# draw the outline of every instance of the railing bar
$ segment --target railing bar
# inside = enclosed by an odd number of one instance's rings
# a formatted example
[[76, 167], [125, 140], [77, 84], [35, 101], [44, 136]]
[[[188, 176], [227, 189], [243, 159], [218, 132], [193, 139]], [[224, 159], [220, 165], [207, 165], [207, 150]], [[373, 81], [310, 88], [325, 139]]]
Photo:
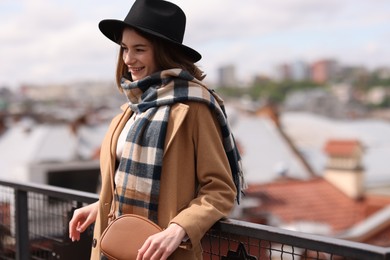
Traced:
[[[64, 203], [64, 208], [63, 212], [68, 212], [64, 214], [66, 215], [64, 216], [66, 220], [70, 219], [72, 217], [67, 215], [70, 213], [68, 213], [71, 209], [72, 208], [70, 203], [69, 202], [66, 204], [66, 208]], [[70, 237], [69, 236], [68, 231], [68, 223], [64, 223], [66, 224], [64, 227], [64, 233], [66, 238]]]
[[222, 240], [221, 232], [219, 232], [218, 243], [218, 255], [221, 256], [221, 238]]
[[334, 238], [327, 237], [305, 233], [296, 232], [269, 226], [237, 220], [229, 219], [227, 220], [223, 220], [217, 223], [216, 226], [223, 231], [238, 235], [246, 235], [250, 233], [252, 237], [262, 238], [279, 243], [285, 243], [294, 246], [324, 252], [328, 252], [330, 251], [341, 256], [346, 256], [359, 259], [368, 259], [373, 260], [378, 259], [382, 259], [389, 249], [377, 246]]
[[[30, 211], [34, 219], [39, 219], [39, 211], [33, 210], [41, 208], [39, 206], [38, 194], [30, 192], [30, 194], [29, 192], [32, 201], [34, 205], [33, 207], [30, 207]], [[35, 230], [35, 235], [33, 238], [35, 239], [38, 234], [42, 234], [42, 227], [39, 225], [33, 225]]]
[[29, 256], [28, 254], [29, 250], [28, 227], [28, 201], [27, 192], [22, 190], [15, 190], [15, 219], [16, 225], [15, 229], [16, 247], [16, 258], [20, 260], [27, 260]]
[[283, 260], [284, 246], [284, 244], [281, 244], [281, 250], [280, 248], [281, 252], [280, 256], [281, 258], [279, 259]]
[[271, 241], [268, 241], [269, 245], [269, 259], [272, 259], [272, 245]]
[[247, 240], [247, 251], [250, 255], [251, 247], [250, 242], [250, 238], [248, 235]]
[[[29, 192], [29, 219], [33, 219], [37, 218], [37, 214], [36, 211], [33, 210], [38, 207], [38, 203], [33, 193]], [[29, 238], [31, 239], [35, 239], [40, 232], [39, 228], [41, 228], [37, 225], [31, 225], [29, 234]], [[30, 236], [31, 233], [31, 238]]]
[[228, 251], [231, 250], [231, 249], [230, 240], [231, 242], [230, 238], [230, 234], [228, 234], [227, 237]]
[[[40, 215], [39, 213], [40, 211], [35, 209], [40, 209], [39, 205], [42, 201], [43, 196], [36, 192], [29, 192], [29, 194], [30, 200], [29, 198], [30, 210], [31, 218], [32, 218], [34, 222], [33, 222], [34, 224], [37, 219], [40, 219]], [[33, 226], [35, 230], [35, 235], [28, 237], [33, 240], [32, 241], [36, 242], [41, 241], [42, 237], [38, 234], [44, 234], [42, 229], [43, 229], [42, 225], [37, 225], [35, 224], [31, 226]], [[43, 246], [39, 246], [39, 244], [33, 246], [37, 249], [42, 249]], [[39, 251], [35, 253], [37, 258], [39, 255]]]
[[292, 247], [292, 259], [294, 260], [295, 258], [295, 250], [294, 252], [295, 247]]
[[60, 187], [41, 184], [34, 183], [28, 182], [30, 183], [19, 183], [2, 179], [0, 177], [0, 185], [8, 186], [13, 188], [16, 190], [22, 190], [24, 191], [35, 192], [46, 195], [67, 200], [75, 200], [86, 203], [91, 203], [96, 202], [99, 198], [98, 194], [81, 191]]
[[[212, 237], [209, 237], [209, 246], [210, 250], [209, 248], [210, 254], [211, 257], [211, 253], [212, 254], [214, 250], [213, 251], [212, 240], [213, 240]], [[219, 239], [218, 240], [219, 242]]]
[[258, 242], [258, 255], [260, 259], [261, 253], [261, 241], [263, 241], [259, 239], [257, 240]]

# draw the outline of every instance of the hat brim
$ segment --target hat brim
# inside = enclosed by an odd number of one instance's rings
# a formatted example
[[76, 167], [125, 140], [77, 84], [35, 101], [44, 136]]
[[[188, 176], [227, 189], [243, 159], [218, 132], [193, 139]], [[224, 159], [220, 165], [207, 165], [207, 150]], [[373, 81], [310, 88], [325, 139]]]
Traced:
[[135, 25], [126, 23], [120, 20], [111, 19], [102, 20], [99, 24], [99, 28], [102, 33], [109, 39], [115, 43], [120, 44], [120, 40], [122, 36], [123, 29], [126, 27], [131, 27], [135, 28], [144, 32], [160, 38], [169, 42], [182, 50], [184, 54], [194, 62], [199, 61], [202, 57], [200, 53], [193, 49], [187, 46], [172, 40], [159, 33], [152, 30]]

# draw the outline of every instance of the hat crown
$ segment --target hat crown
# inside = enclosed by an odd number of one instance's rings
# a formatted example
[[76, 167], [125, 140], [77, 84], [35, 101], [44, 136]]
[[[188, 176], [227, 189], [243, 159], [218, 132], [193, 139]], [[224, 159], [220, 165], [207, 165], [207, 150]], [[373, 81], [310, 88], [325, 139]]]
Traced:
[[186, 17], [183, 11], [177, 6], [169, 2], [161, 0], [136, 0], [129, 12], [124, 20], [125, 23], [134, 25], [137, 27], [153, 31], [163, 37], [182, 44], [184, 36], [186, 23]]

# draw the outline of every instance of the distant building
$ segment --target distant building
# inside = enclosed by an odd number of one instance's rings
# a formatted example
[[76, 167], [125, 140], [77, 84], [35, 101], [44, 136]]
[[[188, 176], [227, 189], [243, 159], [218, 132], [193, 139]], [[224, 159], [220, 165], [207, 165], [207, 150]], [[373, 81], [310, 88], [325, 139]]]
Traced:
[[375, 71], [378, 75], [379, 78], [382, 79], [390, 79], [390, 67], [383, 67], [379, 68]]
[[388, 88], [380, 86], [378, 86], [368, 90], [365, 98], [365, 102], [371, 104], [375, 105], [379, 105], [386, 101], [386, 99], [390, 98], [390, 91]]
[[235, 67], [234, 65], [225, 65], [227, 66], [220, 67], [218, 70], [218, 77], [219, 75], [218, 85], [221, 87], [236, 87], [237, 83]]
[[292, 74], [291, 70], [291, 66], [289, 64], [283, 63], [285, 64], [281, 64], [276, 67], [276, 79], [280, 81], [290, 80], [292, 78], [291, 75]]
[[297, 81], [302, 81], [310, 79], [310, 69], [309, 65], [305, 62], [301, 60], [296, 60], [290, 63], [285, 63], [281, 64], [276, 67], [276, 79], [280, 81], [290, 80]]
[[324, 60], [320, 60], [313, 63], [310, 70], [311, 72], [311, 79], [315, 82], [320, 84], [324, 84], [325, 83], [336, 78], [338, 70], [338, 64], [335, 60], [325, 59]]
[[361, 66], [343, 66], [338, 69], [337, 76], [337, 80], [340, 81], [350, 84], [355, 85], [353, 86], [357, 87], [365, 85], [369, 76], [369, 72], [365, 67]]
[[299, 60], [295, 60], [297, 61], [292, 62], [290, 71], [291, 79], [295, 81], [301, 81], [308, 80], [310, 75], [310, 72], [308, 64], [303, 61]]
[[339, 97], [335, 96], [334, 91], [331, 92], [323, 88], [312, 88], [314, 89], [295, 91], [289, 94], [288, 94], [283, 104], [284, 111], [304, 111], [319, 115], [322, 115], [326, 117], [333, 118], [343, 119], [344, 118], [357, 118], [362, 117], [366, 114], [366, 110], [363, 105], [356, 102], [350, 102], [340, 101]]
[[287, 96], [285, 101], [283, 105], [285, 111], [305, 111], [317, 114], [327, 116], [325, 117], [341, 118], [345, 117], [344, 107], [338, 99], [333, 95], [324, 89], [320, 88], [316, 88], [314, 89], [298, 91], [293, 92]]
[[345, 104], [352, 101], [353, 99], [353, 88], [352, 84], [348, 83], [339, 83], [335, 84], [331, 84], [331, 92], [341, 103]]
[[69, 86], [68, 86], [64, 84], [53, 84], [51, 85], [40, 86], [34, 85], [25, 85], [21, 86], [20, 90], [23, 95], [36, 101], [49, 101], [63, 99], [64, 97], [68, 97]]

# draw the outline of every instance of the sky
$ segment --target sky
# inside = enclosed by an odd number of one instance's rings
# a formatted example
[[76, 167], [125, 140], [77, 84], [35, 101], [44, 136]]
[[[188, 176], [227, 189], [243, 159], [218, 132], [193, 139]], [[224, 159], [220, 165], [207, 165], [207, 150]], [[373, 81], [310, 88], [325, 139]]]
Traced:
[[[184, 43], [200, 52], [203, 57], [198, 64], [206, 73], [210, 82], [216, 82], [219, 66], [235, 65], [237, 78], [244, 83], [250, 81], [254, 75], [267, 74], [272, 76], [278, 64], [293, 62], [299, 60], [309, 63], [326, 58], [336, 59], [343, 65], [365, 66], [370, 69], [390, 65], [390, 1], [385, 0], [209, 0], [171, 0], [183, 9], [187, 17], [187, 25]], [[65, 0], [0, 0], [0, 15], [2, 22], [0, 29], [0, 86], [16, 87], [25, 84], [37, 84], [60, 83], [84, 80], [114, 80], [114, 73], [118, 49], [116, 45], [102, 35], [98, 28], [99, 21], [105, 19], [116, 19], [123, 20], [134, 1], [122, 0]]]

